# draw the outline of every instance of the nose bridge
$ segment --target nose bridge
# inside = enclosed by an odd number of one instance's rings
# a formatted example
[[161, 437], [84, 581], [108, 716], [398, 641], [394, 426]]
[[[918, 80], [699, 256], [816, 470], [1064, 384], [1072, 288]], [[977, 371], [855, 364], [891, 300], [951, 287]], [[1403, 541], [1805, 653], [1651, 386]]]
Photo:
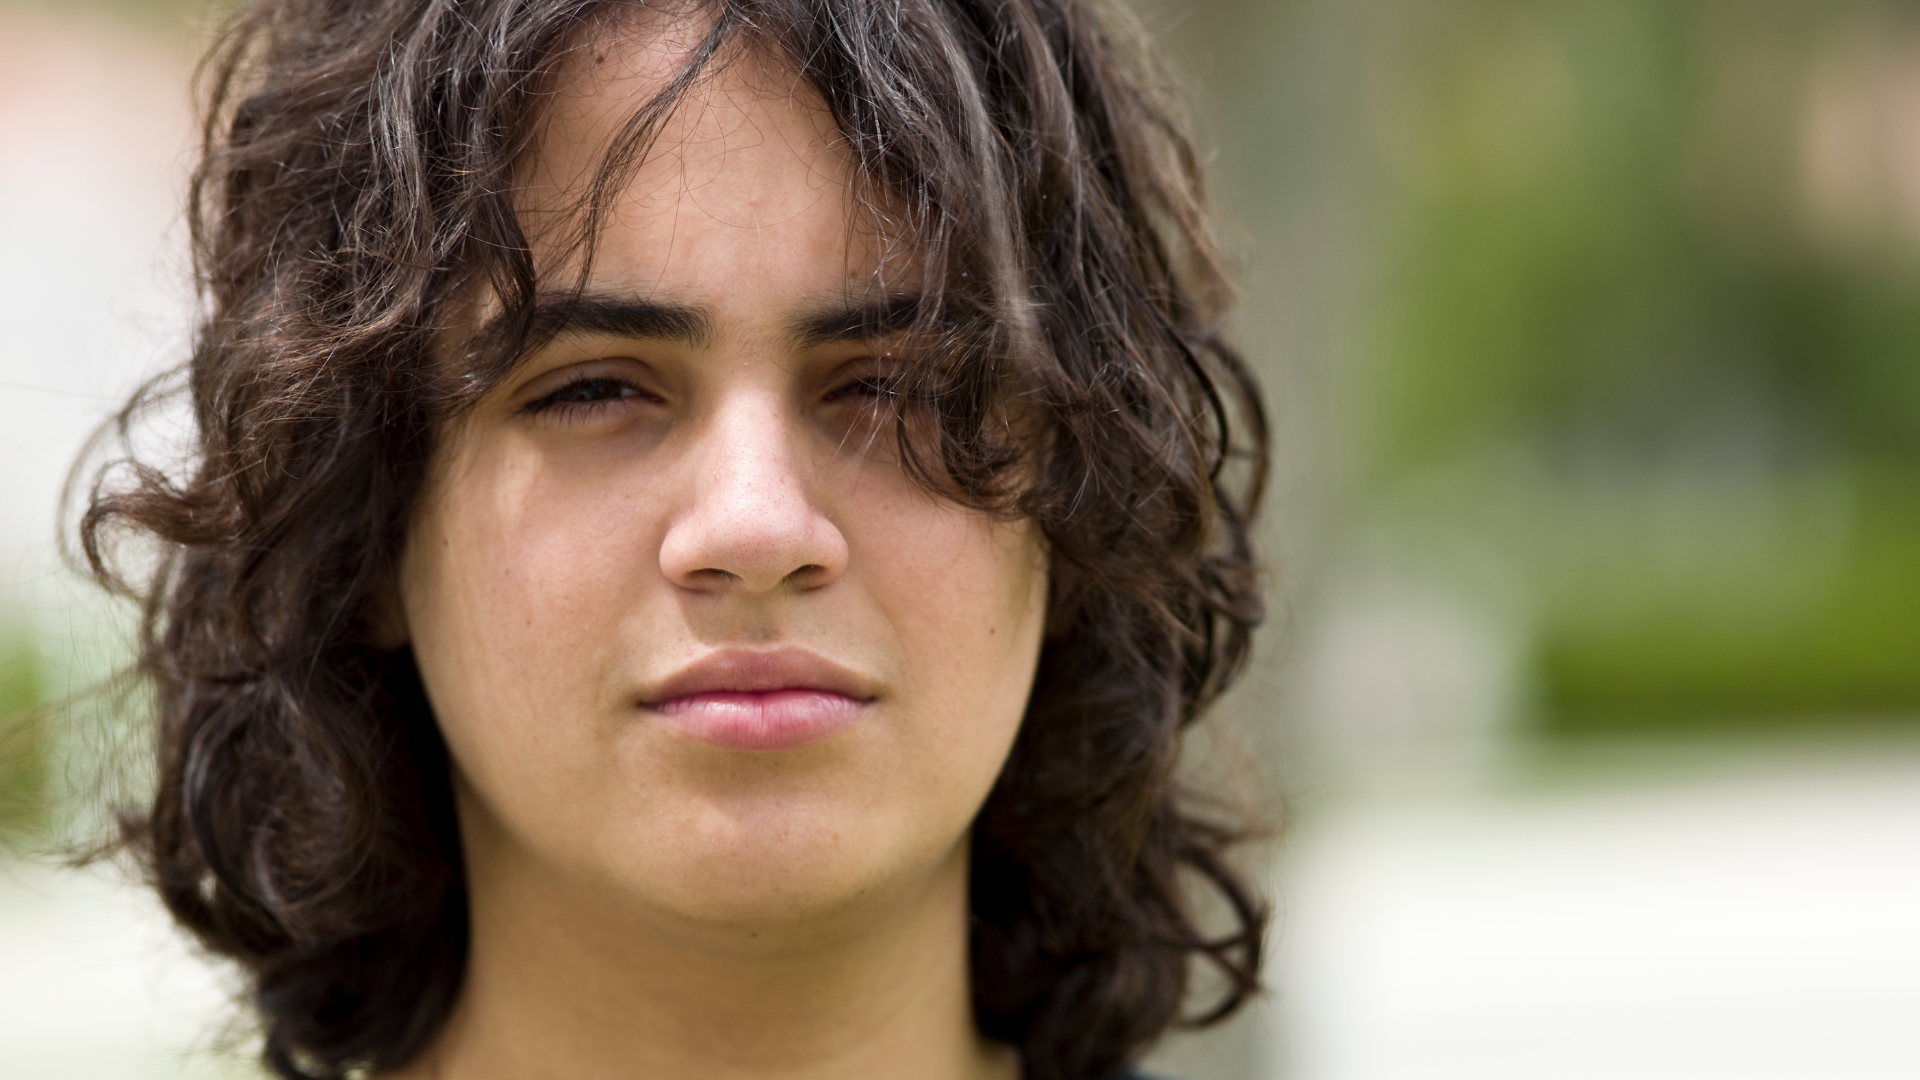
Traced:
[[789, 408], [773, 392], [743, 388], [722, 396], [701, 428], [689, 501], [670, 529], [661, 550], [662, 570], [682, 585], [710, 590], [722, 584], [751, 591], [770, 590], [793, 578], [817, 586], [837, 575], [845, 561], [845, 542], [814, 500], [805, 444]]
[[786, 410], [770, 394], [741, 392], [719, 403], [706, 435], [705, 461], [695, 498], [733, 515], [743, 534], [785, 532], [809, 515], [806, 481]]

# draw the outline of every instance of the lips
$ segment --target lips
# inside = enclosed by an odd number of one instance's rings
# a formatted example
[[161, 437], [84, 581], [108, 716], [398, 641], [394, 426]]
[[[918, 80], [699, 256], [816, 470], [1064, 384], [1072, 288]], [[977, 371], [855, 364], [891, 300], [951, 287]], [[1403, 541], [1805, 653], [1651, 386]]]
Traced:
[[724, 649], [711, 654], [674, 673], [643, 696], [643, 704], [668, 730], [723, 749], [741, 751], [776, 751], [796, 749], [827, 739], [858, 722], [868, 711], [875, 693], [868, 680], [806, 649], [787, 647], [769, 650]]

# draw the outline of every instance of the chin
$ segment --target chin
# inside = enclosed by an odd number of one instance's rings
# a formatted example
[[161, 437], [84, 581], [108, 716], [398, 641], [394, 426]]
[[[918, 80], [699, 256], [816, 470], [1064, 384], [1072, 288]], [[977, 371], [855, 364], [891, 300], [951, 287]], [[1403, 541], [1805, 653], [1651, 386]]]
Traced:
[[797, 807], [785, 799], [775, 806], [708, 806], [685, 826], [634, 848], [625, 888], [672, 918], [716, 929], [768, 930], [832, 924], [890, 904], [902, 894], [927, 887], [953, 859], [965, 828], [948, 837], [911, 836], [873, 826], [883, 823], [900, 824], [902, 815], [845, 807]]

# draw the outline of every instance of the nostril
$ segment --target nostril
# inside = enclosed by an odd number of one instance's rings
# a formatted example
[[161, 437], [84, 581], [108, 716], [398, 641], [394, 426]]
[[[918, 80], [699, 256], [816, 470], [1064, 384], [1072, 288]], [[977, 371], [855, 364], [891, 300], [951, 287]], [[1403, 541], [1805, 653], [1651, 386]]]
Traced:
[[805, 587], [809, 580], [827, 574], [827, 568], [823, 565], [810, 563], [799, 567], [787, 574], [784, 580], [786, 584], [797, 587]]

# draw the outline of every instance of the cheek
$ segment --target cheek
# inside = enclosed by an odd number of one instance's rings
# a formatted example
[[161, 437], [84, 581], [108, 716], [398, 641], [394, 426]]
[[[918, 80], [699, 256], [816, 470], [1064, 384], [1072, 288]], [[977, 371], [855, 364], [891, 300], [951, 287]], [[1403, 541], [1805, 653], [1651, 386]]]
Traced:
[[506, 461], [468, 460], [448, 471], [459, 482], [440, 482], [415, 519], [403, 564], [401, 596], [416, 659], [443, 731], [469, 771], [486, 772], [494, 759], [525, 752], [533, 742], [567, 737], [568, 728], [539, 722], [541, 717], [602, 715], [609, 629], [632, 604], [634, 538], [624, 535], [632, 520], [619, 497], [584, 498], [584, 490]]
[[968, 754], [967, 768], [991, 783], [1024, 715], [1044, 628], [1047, 574], [1044, 559], [1028, 527], [995, 522], [945, 506], [933, 506], [920, 496], [921, 509], [876, 532], [874, 553], [864, 563], [870, 589], [910, 659], [907, 692], [924, 712], [932, 757], [956, 768], [955, 752]]

